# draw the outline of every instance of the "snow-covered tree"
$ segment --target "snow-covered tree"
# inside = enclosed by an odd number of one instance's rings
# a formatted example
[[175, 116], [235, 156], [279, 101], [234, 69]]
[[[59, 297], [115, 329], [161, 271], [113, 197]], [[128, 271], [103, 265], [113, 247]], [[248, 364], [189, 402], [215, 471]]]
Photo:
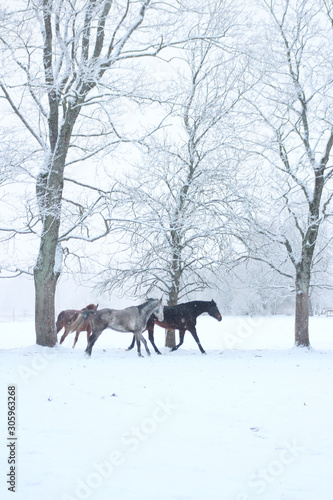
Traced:
[[[81, 161], [90, 158], [100, 150], [119, 142], [122, 138], [113, 122], [116, 104], [137, 89], [134, 74], [130, 72], [129, 62], [144, 56], [154, 56], [166, 46], [175, 42], [175, 33], [186, 21], [187, 5], [181, 6], [177, 1], [139, 0], [74, 0], [68, 3], [61, 0], [32, 0], [28, 2], [17, 2], [1, 12], [0, 20], [1, 64], [0, 84], [2, 103], [6, 102], [5, 112], [11, 111], [8, 122], [24, 134], [26, 150], [25, 172], [35, 178], [35, 201], [30, 200], [27, 210], [29, 214], [28, 229], [38, 236], [40, 243], [34, 274], [36, 297], [36, 335], [38, 344], [53, 346], [57, 341], [54, 324], [54, 300], [56, 285], [61, 272], [62, 250], [59, 236], [64, 223], [63, 239], [69, 236], [81, 237], [83, 230], [85, 239], [93, 239], [108, 232], [111, 224], [107, 213], [97, 225], [98, 234], [87, 234], [87, 213], [102, 214], [105, 207], [104, 200], [110, 192], [96, 189], [94, 199], [90, 207], [69, 202], [69, 213], [75, 210], [76, 224], [63, 214], [65, 170], [70, 172], [68, 165], [81, 165]], [[39, 171], [35, 173], [35, 165], [39, 165]], [[7, 235], [10, 228], [3, 227]]]
[[[193, 39], [174, 59], [172, 79], [172, 95], [164, 99], [172, 106], [162, 132], [149, 142], [148, 153], [143, 155], [141, 164], [136, 168], [136, 176], [129, 179], [127, 185], [128, 219], [134, 221], [126, 226], [128, 247], [125, 253], [123, 240], [121, 260], [115, 254], [109, 261], [103, 274], [102, 290], [122, 289], [126, 285], [132, 289], [148, 292], [156, 287], [166, 295], [168, 305], [175, 305], [183, 298], [209, 287], [212, 283], [212, 276], [220, 275], [222, 267], [232, 260], [231, 224], [237, 224], [235, 214], [240, 198], [238, 193], [237, 176], [239, 159], [232, 127], [233, 112], [246, 89], [244, 78], [244, 68], [233, 45], [235, 11], [227, 13], [227, 2], [220, 2], [219, 11], [212, 13], [203, 32], [205, 39]], [[173, 333], [167, 336], [167, 346], [174, 345]]]
[[265, 38], [260, 38], [260, 45], [253, 43], [257, 69], [262, 61], [262, 79], [249, 100], [249, 108], [255, 110], [256, 119], [252, 114], [252, 130], [247, 139], [260, 146], [261, 167], [264, 183], [258, 190], [258, 209], [256, 214], [248, 213], [248, 220], [258, 236], [247, 242], [251, 256], [266, 263], [282, 275], [293, 280], [296, 295], [295, 326], [295, 343], [299, 346], [309, 346], [309, 330], [308, 326], [310, 285], [316, 263], [323, 251], [321, 232], [332, 212], [333, 169], [332, 164], [333, 130], [333, 92], [331, 48], [333, 41], [332, 18], [332, 4], [302, 0], [264, 1], [260, 4], [266, 8], [262, 17], [268, 27]]

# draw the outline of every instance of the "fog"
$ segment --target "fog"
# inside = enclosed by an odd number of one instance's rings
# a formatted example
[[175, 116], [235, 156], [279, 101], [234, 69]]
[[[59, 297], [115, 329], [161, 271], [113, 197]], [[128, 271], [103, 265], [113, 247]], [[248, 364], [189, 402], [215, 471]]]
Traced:
[[[0, 294], [1, 298], [0, 305], [0, 321], [18, 321], [34, 318], [34, 283], [32, 278], [22, 277], [7, 279], [0, 279]], [[81, 309], [91, 303], [99, 304], [100, 307], [104, 307], [111, 306], [111, 298], [106, 294], [101, 295], [89, 287], [76, 283], [74, 279], [69, 277], [62, 277], [57, 285], [55, 306], [56, 316], [61, 310], [68, 309]], [[129, 305], [129, 300], [114, 296], [112, 298], [112, 307], [119, 308]]]

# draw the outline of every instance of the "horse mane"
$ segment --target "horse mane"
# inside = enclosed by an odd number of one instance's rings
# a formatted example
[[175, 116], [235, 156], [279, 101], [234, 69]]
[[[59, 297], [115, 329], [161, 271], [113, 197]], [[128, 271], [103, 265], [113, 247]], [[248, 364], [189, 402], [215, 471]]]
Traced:
[[140, 311], [148, 304], [146, 303], [151, 303], [151, 302], [159, 299], [148, 298], [145, 302], [137, 306], [137, 307]]
[[216, 305], [214, 301], [209, 301], [197, 300], [193, 300], [195, 301], [184, 302], [186, 303], [181, 303], [177, 304], [177, 307], [182, 306], [195, 306], [201, 304], [207, 304], [214, 303], [212, 304]]

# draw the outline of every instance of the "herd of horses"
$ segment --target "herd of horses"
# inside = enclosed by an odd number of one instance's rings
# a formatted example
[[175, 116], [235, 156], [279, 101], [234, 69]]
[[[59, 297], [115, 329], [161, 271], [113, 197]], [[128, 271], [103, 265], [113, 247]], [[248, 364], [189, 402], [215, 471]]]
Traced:
[[69, 333], [76, 331], [73, 347], [74, 348], [81, 332], [87, 332], [87, 346], [85, 352], [88, 356], [91, 356], [93, 346], [98, 338], [105, 329], [109, 328], [119, 332], [133, 332], [133, 340], [127, 350], [132, 349], [136, 341], [138, 355], [141, 356], [141, 341], [148, 355], [150, 354], [147, 342], [143, 335], [144, 330], [148, 330], [149, 340], [157, 354], [162, 354], [155, 345], [154, 336], [154, 328], [155, 324], [166, 329], [179, 330], [180, 341], [171, 351], [177, 350], [183, 343], [186, 330], [190, 332], [197, 343], [201, 353], [205, 354], [196, 331], [196, 318], [205, 312], [220, 322], [222, 318], [215, 301], [193, 301], [172, 306], [162, 306], [162, 300], [156, 299], [149, 299], [138, 306], [131, 306], [121, 310], [109, 309], [98, 309], [98, 305], [90, 304], [81, 310], [66, 310], [61, 312], [58, 317], [56, 323], [57, 335], [63, 327], [64, 331], [59, 342], [61, 345]]

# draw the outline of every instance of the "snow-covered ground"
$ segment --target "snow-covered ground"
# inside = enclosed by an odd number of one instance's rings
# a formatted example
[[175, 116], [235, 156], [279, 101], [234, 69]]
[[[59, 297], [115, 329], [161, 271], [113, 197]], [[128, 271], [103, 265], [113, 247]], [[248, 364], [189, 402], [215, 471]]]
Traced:
[[[156, 329], [155, 338], [164, 355], [138, 358], [135, 350], [125, 352], [132, 336], [106, 330], [96, 343], [90, 360], [84, 357], [86, 338], [83, 332], [76, 348], [72, 349], [73, 335], [67, 337], [65, 343], [52, 349], [35, 346], [33, 322], [1, 323], [0, 342], [1, 371], [0, 412], [0, 498], [22, 500], [78, 500], [85, 499], [108, 500], [295, 500], [333, 500], [333, 318], [310, 318], [312, 350], [293, 348], [293, 317], [254, 318], [226, 317], [219, 323], [206, 315], [198, 319], [198, 334], [208, 356], [202, 355], [187, 331], [183, 348], [171, 354], [164, 346], [164, 331]], [[7, 439], [7, 387], [16, 385], [16, 441]], [[7, 490], [10, 452], [15, 458], [16, 494]]]

